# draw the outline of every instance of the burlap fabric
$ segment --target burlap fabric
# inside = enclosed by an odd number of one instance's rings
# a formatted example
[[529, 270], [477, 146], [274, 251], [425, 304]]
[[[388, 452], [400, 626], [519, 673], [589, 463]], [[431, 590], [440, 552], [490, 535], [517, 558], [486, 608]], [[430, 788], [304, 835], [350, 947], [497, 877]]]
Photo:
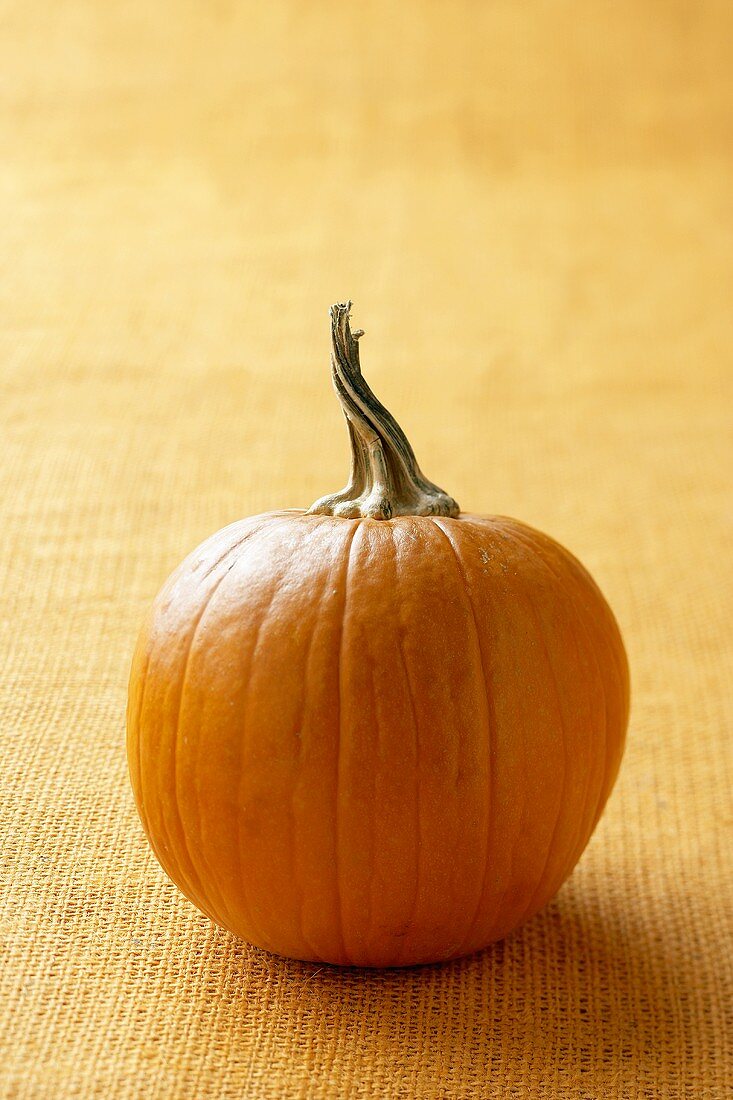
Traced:
[[[1, 26], [1, 525], [2, 927], [0, 1093], [13, 1098], [614, 1098], [722, 1098], [732, 1095], [731, 761], [733, 206], [731, 201], [732, 5], [712, 2], [522, 3], [89, 3], [4, 5]], [[346, 481], [347, 440], [328, 378], [328, 304], [353, 296], [365, 373], [408, 431], [422, 465], [468, 509], [516, 515], [564, 541], [597, 576], [624, 628], [633, 672], [633, 711], [627, 754], [615, 795], [578, 870], [553, 904], [505, 943], [453, 965], [392, 973], [339, 972], [270, 958], [211, 926], [164, 877], [149, 851], [132, 805], [122, 742], [128, 663], [143, 608], [180, 557], [215, 529], [247, 513], [307, 504]]]

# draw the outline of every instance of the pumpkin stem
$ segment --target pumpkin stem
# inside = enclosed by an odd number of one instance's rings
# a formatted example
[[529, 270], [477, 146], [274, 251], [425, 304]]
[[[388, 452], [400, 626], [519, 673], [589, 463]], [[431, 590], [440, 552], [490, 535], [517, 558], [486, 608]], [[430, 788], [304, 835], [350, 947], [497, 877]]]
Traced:
[[333, 305], [330, 310], [332, 343], [331, 362], [333, 384], [347, 422], [352, 452], [350, 482], [341, 492], [320, 498], [310, 507], [309, 512], [352, 518], [366, 517], [386, 519], [401, 515], [425, 515], [458, 516], [459, 506], [448, 494], [424, 477], [417, 463], [413, 450], [400, 426], [373, 393], [361, 374], [358, 341], [364, 330], [351, 331], [349, 321], [351, 301]]

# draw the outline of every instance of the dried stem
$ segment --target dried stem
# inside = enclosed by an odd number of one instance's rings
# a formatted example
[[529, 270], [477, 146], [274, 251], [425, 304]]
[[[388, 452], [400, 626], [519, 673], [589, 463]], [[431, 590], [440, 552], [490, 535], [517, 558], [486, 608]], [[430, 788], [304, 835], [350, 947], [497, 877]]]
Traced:
[[321, 498], [308, 510], [312, 513], [333, 515], [349, 518], [369, 517], [377, 519], [388, 519], [401, 515], [425, 515], [458, 516], [458, 504], [441, 489], [424, 477], [405, 434], [390, 413], [375, 396], [361, 374], [358, 342], [363, 330], [351, 331], [349, 321], [351, 302], [334, 304], [330, 310], [332, 343], [331, 362], [333, 383], [347, 421], [352, 451], [351, 475], [348, 486], [340, 492]]

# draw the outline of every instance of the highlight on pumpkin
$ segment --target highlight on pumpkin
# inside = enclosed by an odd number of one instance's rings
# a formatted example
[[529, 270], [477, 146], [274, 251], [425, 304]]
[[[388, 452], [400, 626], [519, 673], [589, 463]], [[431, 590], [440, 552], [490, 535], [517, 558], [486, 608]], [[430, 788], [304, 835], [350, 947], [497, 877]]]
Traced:
[[622, 757], [629, 705], [628, 667], [621, 635], [609, 605], [583, 566], [552, 538], [512, 518], [461, 514], [452, 499], [423, 477], [403, 433], [360, 375], [357, 332], [350, 332], [348, 302], [331, 308], [332, 372], [353, 445], [350, 486], [306, 511], [276, 511], [244, 519], [213, 535], [181, 564], [156, 597], [140, 635], [131, 670], [127, 721], [130, 776], [143, 827], [162, 867], [192, 902], [212, 920], [259, 947], [298, 959], [357, 966], [399, 966], [446, 960], [481, 949], [525, 922], [554, 896], [581, 856], [612, 790]]

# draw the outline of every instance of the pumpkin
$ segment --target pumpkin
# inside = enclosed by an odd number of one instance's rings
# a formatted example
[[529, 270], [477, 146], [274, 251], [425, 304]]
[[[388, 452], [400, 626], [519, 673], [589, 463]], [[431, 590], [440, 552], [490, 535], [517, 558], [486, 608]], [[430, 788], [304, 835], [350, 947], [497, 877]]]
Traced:
[[456, 501], [422, 475], [406, 437], [360, 374], [358, 338], [349, 325], [350, 302], [331, 307], [332, 378], [346, 418], [352, 449], [351, 481], [342, 492], [319, 499], [308, 511], [277, 511], [233, 523], [205, 542], [173, 573], [152, 606], [133, 658], [128, 705], [128, 757], [135, 799], [149, 842], [167, 874], [210, 920], [264, 949], [297, 959], [364, 966], [395, 966], [445, 960], [475, 951], [511, 932], [551, 900], [582, 854], [614, 784], [622, 753], [629, 706], [628, 665], [617, 623], [595, 582], [571, 554], [551, 538], [511, 518], [460, 514]]

